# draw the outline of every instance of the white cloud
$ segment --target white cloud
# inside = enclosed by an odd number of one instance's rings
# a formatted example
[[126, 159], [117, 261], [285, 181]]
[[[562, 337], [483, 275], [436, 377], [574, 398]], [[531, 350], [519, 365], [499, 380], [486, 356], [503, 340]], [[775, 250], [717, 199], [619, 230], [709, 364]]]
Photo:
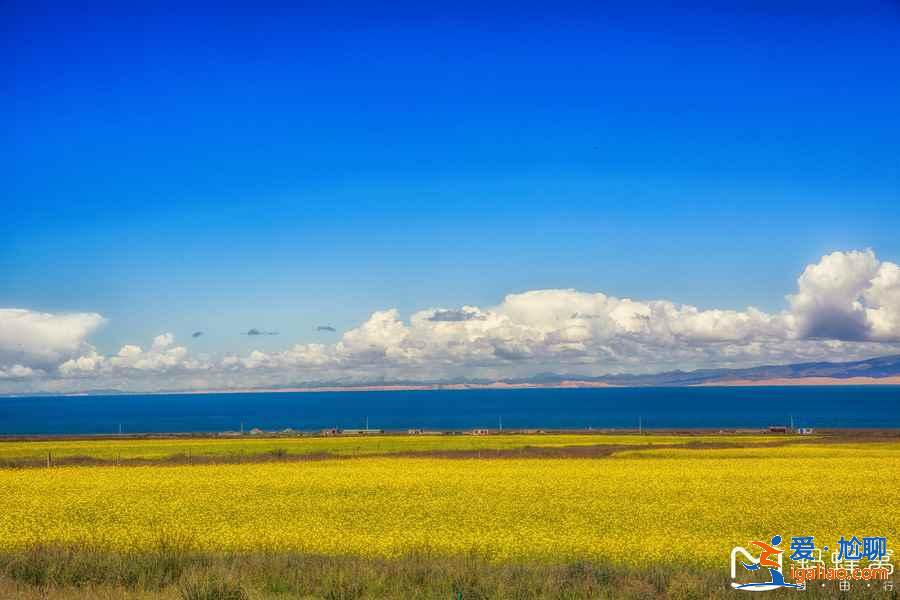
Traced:
[[900, 353], [900, 268], [896, 263], [879, 261], [871, 250], [832, 253], [807, 267], [798, 278], [796, 293], [787, 297], [787, 309], [770, 314], [754, 308], [705, 310], [667, 300], [637, 300], [569, 289], [538, 290], [508, 295], [494, 307], [432, 308], [416, 312], [405, 322], [396, 309], [375, 311], [364, 323], [345, 332], [335, 344], [298, 344], [280, 352], [254, 351], [244, 356], [228, 355], [218, 359], [195, 358], [167, 332], [153, 339], [148, 349], [129, 344], [107, 357], [85, 343], [85, 336], [103, 321], [99, 315], [50, 315], [20, 311], [0, 310], [0, 345], [7, 361], [0, 361], [0, 379], [21, 385], [117, 387], [123, 389], [193, 388], [200, 384], [221, 388], [296, 384], [304, 382], [359, 382], [391, 379], [424, 380], [521, 377], [549, 371], [564, 374], [596, 375], [613, 372], [652, 372], [679, 368], [728, 367], [821, 360], [853, 360], [881, 354]]
[[896, 263], [878, 261], [872, 249], [864, 251], [835, 252], [825, 256], [817, 263], [808, 266], [798, 280], [798, 293], [789, 297], [791, 315], [795, 321], [797, 338], [835, 339], [849, 341], [873, 340], [878, 341], [900, 341], [900, 268]]
[[406, 352], [409, 330], [402, 322], [396, 309], [374, 312], [367, 321], [358, 327], [346, 332], [336, 346], [337, 353], [345, 356], [362, 355], [384, 356], [385, 358], [402, 359], [408, 357]]
[[76, 356], [87, 348], [86, 338], [105, 322], [99, 314], [92, 313], [53, 314], [36, 312], [23, 309], [0, 309], [0, 366], [10, 367], [15, 364], [25, 367], [43, 367], [54, 366], [63, 360]]
[[509, 295], [495, 307], [436, 308], [416, 312], [404, 323], [395, 309], [375, 312], [365, 323], [347, 332], [336, 345], [299, 345], [286, 352], [271, 354], [256, 352], [236, 363], [248, 369], [296, 369], [310, 373], [345, 372], [372, 376], [398, 369], [409, 376], [436, 377], [492, 369], [511, 374], [575, 368], [600, 373], [614, 371], [649, 371], [671, 368], [739, 365], [800, 360], [852, 359], [899, 350], [880, 342], [900, 342], [900, 269], [894, 263], [877, 261], [872, 251], [832, 253], [809, 267], [799, 276], [797, 293], [789, 297], [789, 309], [773, 315], [752, 307], [742, 310], [702, 309], [665, 300], [641, 301], [567, 289], [538, 290]]
[[171, 333], [166, 333], [157, 336], [153, 339], [151, 349], [157, 352], [161, 352], [163, 351], [174, 343], [174, 335]]
[[139, 345], [123, 345], [116, 355], [106, 357], [98, 354], [93, 348], [88, 354], [66, 361], [59, 366], [58, 371], [64, 376], [75, 376], [99, 373], [108, 374], [126, 371], [141, 372], [165, 372], [179, 369], [184, 370], [204, 369], [210, 366], [206, 363], [190, 357], [187, 348], [174, 345], [174, 336], [170, 333], [165, 333], [154, 338], [149, 350], [143, 350]]
[[866, 317], [869, 327], [869, 337], [874, 340], [889, 341], [900, 341], [900, 265], [888, 262], [882, 262], [870, 285], [862, 292], [862, 302], [865, 307]]
[[8, 367], [0, 367], [0, 380], [6, 379], [11, 380], [18, 380], [27, 379], [37, 375], [40, 372], [30, 368], [19, 364], [15, 364]]

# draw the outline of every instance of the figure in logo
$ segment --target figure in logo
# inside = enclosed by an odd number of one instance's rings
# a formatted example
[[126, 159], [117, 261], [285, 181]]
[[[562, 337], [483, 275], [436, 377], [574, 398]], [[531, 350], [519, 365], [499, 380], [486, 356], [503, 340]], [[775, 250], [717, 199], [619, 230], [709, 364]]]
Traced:
[[735, 581], [731, 584], [733, 588], [748, 591], [767, 591], [780, 588], [789, 588], [802, 589], [802, 585], [785, 583], [782, 571], [782, 554], [784, 550], [777, 547], [781, 542], [781, 536], [776, 535], [771, 538], [771, 544], [760, 541], [752, 541], [751, 545], [755, 546], [762, 551], [758, 559], [754, 559], [746, 549], [736, 546], [731, 553], [732, 564], [731, 569], [732, 580], [736, 579], [736, 560], [739, 553], [749, 559], [749, 563], [741, 561], [743, 568], [751, 572], [755, 572], [766, 566], [769, 571], [770, 581], [739, 584]]

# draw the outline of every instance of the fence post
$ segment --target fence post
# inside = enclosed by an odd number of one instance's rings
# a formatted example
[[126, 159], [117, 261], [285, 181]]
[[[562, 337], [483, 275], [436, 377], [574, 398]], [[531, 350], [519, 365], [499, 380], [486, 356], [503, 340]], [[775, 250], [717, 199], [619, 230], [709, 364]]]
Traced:
[[52, 467], [52, 455], [50, 451], [48, 451], [47, 456], [47, 467], [50, 468]]

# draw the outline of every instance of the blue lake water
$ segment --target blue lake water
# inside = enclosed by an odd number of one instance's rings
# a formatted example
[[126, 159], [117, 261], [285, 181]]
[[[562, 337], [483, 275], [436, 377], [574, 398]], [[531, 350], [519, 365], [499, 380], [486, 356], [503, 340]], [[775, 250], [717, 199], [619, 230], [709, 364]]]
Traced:
[[899, 428], [900, 424], [900, 386], [833, 386], [829, 387], [641, 388], [350, 392], [195, 394], [0, 398], [0, 435], [116, 433], [121, 425], [124, 432], [214, 432], [244, 428], [279, 429], [363, 428], [367, 417], [370, 427], [384, 429], [429, 428], [437, 429], [496, 428], [501, 418], [504, 428], [635, 428], [640, 418], [646, 428], [688, 428], [757, 427], [787, 423], [791, 415], [796, 426]]

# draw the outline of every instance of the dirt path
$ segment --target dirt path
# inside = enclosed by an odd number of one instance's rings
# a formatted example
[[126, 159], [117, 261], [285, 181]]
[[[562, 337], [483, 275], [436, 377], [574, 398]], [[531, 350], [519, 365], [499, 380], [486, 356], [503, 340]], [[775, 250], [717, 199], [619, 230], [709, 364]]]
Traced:
[[[527, 458], [538, 459], [547, 458], [562, 459], [607, 458], [619, 452], [657, 449], [675, 449], [694, 450], [740, 448], [779, 447], [823, 440], [811, 440], [792, 438], [761, 442], [746, 443], [716, 442], [689, 442], [681, 444], [611, 444], [552, 446], [523, 446], [519, 448], [432, 450], [345, 454], [323, 452], [304, 454], [293, 454], [278, 450], [252, 454], [196, 455], [181, 453], [159, 458], [105, 458], [85, 456], [52, 457], [50, 466], [162, 466], [294, 462], [314, 462], [326, 460], [350, 460], [364, 458], [430, 458], [453, 459], [518, 459]], [[0, 460], [0, 468], [48, 468], [48, 463], [45, 457]]]

